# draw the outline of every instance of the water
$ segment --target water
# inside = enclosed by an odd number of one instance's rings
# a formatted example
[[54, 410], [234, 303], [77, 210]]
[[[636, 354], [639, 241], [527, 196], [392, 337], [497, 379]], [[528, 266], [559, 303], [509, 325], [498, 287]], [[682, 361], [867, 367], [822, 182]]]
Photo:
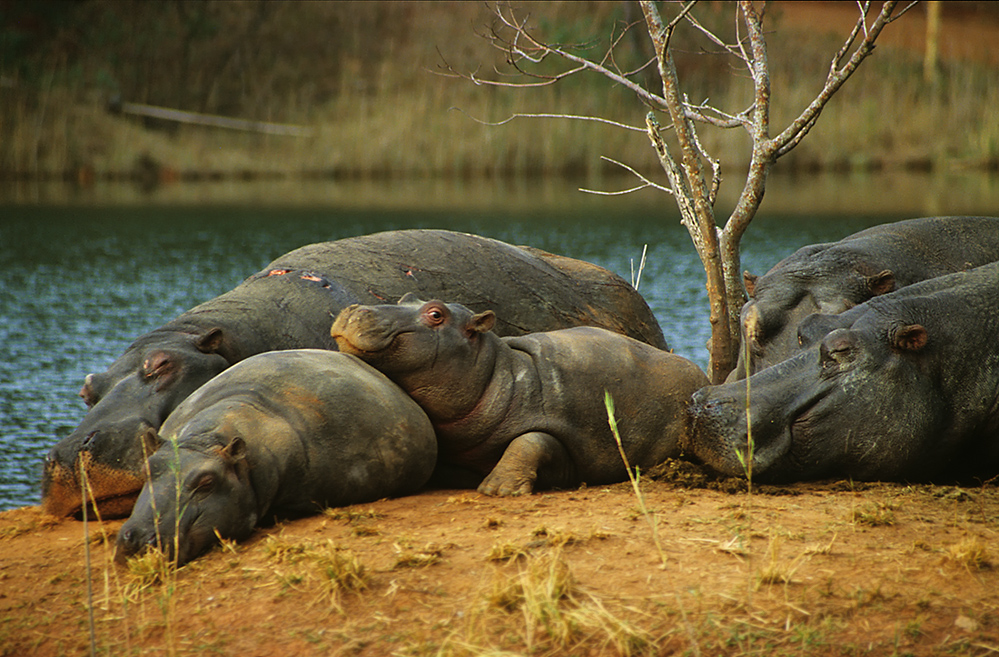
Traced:
[[[137, 337], [201, 302], [229, 290], [278, 255], [305, 244], [384, 230], [423, 227], [466, 231], [564, 254], [602, 265], [629, 280], [646, 243], [649, 257], [639, 285], [675, 351], [706, 368], [709, 331], [703, 271], [670, 200], [655, 193], [609, 198], [580, 194], [564, 181], [539, 186], [526, 183], [435, 184], [417, 181], [408, 183], [332, 184], [224, 184], [166, 188], [146, 195], [128, 186], [110, 186], [78, 192], [61, 186], [0, 187], [0, 295], [0, 510], [38, 503], [42, 459], [48, 448], [77, 425], [85, 411], [77, 393], [87, 372], [102, 371]], [[775, 198], [758, 216], [743, 241], [743, 267], [760, 274], [801, 245], [836, 239], [876, 223], [925, 214], [960, 213], [999, 214], [995, 185], [987, 186], [984, 195], [950, 194], [964, 203], [973, 197], [981, 207], [956, 207], [933, 196], [930, 213], [914, 206], [914, 193], [900, 194], [894, 203], [865, 212], [854, 194], [831, 194], [821, 209], [814, 200], [822, 195], [797, 183], [774, 182], [767, 194]]]

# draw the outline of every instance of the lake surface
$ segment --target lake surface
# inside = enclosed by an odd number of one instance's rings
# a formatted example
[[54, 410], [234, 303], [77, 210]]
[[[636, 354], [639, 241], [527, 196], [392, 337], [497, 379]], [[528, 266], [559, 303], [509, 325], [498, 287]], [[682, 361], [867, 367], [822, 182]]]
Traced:
[[[62, 185], [0, 185], [0, 510], [39, 503], [41, 463], [48, 448], [78, 425], [86, 410], [77, 393], [87, 372], [103, 371], [134, 339], [201, 302], [225, 292], [281, 254], [306, 244], [392, 229], [439, 228], [475, 233], [517, 244], [525, 244], [599, 264], [629, 280], [646, 244], [649, 256], [639, 286], [675, 352], [706, 368], [709, 331], [703, 270], [669, 197], [651, 190], [618, 198], [580, 194], [572, 183], [387, 181], [370, 183], [220, 183], [176, 186], [144, 192], [129, 185], [107, 185], [81, 190]], [[743, 240], [743, 268], [760, 274], [802, 245], [838, 239], [876, 223], [932, 214], [999, 214], [999, 180], [981, 176], [962, 176], [943, 179], [906, 176], [809, 180], [773, 179], [763, 208]], [[623, 189], [631, 182], [607, 182], [602, 189]]]

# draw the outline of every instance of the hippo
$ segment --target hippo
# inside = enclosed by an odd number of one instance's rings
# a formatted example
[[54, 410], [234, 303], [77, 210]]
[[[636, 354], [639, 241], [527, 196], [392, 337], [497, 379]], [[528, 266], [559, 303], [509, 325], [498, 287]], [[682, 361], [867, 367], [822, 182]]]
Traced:
[[173, 409], [201, 385], [230, 366], [260, 352], [301, 348], [337, 349], [329, 333], [330, 322], [342, 308], [353, 303], [392, 303], [409, 292], [430, 296], [445, 295], [479, 311], [496, 309], [505, 317], [496, 326], [497, 333], [511, 335], [590, 324], [623, 333], [662, 349], [668, 348], [657, 322], [643, 298], [623, 279], [596, 265], [473, 235], [439, 230], [407, 230], [386, 232], [305, 246], [278, 258], [231, 291], [199, 305], [161, 327], [138, 337], [104, 373], [88, 375], [79, 394], [90, 408], [77, 429], [57, 443], [46, 456], [42, 480], [43, 510], [58, 517], [78, 514], [81, 508], [79, 465], [83, 464], [89, 475], [90, 493], [103, 517], [127, 516], [143, 483], [142, 438], [149, 429], [158, 429]]
[[870, 300], [839, 315], [812, 315], [801, 326], [804, 352], [742, 380], [704, 388], [695, 394], [690, 408], [692, 424], [690, 452], [716, 470], [729, 475], [746, 475], [747, 414], [753, 443], [752, 478], [759, 481], [782, 482], [837, 477], [861, 480], [960, 481], [975, 477], [993, 477], [999, 470], [999, 269], [999, 261], [972, 270], [931, 279]]
[[148, 476], [130, 516], [119, 532], [115, 554], [119, 562], [153, 544], [183, 565], [222, 539], [240, 540], [249, 536], [258, 523], [313, 514], [325, 507], [347, 505], [413, 493], [426, 483], [433, 470], [437, 453], [435, 435], [427, 417], [411, 398], [378, 371], [353, 356], [335, 351], [306, 349], [268, 352], [250, 357], [219, 374], [180, 403], [163, 424], [161, 430], [147, 429]]
[[752, 374], [786, 359], [798, 352], [797, 329], [803, 319], [813, 313], [834, 314], [842, 312], [871, 298], [928, 279], [976, 267], [999, 259], [999, 218], [957, 216], [918, 218], [872, 227], [837, 242], [806, 246], [778, 263], [763, 276], [756, 277], [746, 272], [744, 277], [749, 299], [741, 311], [741, 347], [735, 370], [728, 377], [729, 381], [745, 378], [747, 370]]
[[631, 465], [646, 469], [679, 454], [679, 444], [686, 427], [686, 404], [693, 392], [707, 383], [706, 375], [692, 362], [628, 337], [601, 328], [580, 327], [502, 338], [492, 331], [498, 320], [493, 310], [475, 313], [460, 304], [421, 300], [409, 294], [394, 305], [352, 305], [340, 312], [330, 331], [342, 352], [354, 354], [380, 370], [414, 398], [428, 415], [437, 433], [439, 461], [452, 476], [467, 472], [483, 495], [526, 495], [536, 489], [573, 487], [622, 481], [628, 474], [610, 428], [603, 395], [608, 392], [616, 406], [624, 451]]

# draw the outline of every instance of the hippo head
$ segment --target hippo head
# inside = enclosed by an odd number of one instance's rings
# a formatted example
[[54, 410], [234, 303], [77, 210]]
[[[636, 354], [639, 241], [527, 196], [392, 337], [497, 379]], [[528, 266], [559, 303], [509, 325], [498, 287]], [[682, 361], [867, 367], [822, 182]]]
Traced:
[[210, 445], [220, 438], [212, 435], [207, 441], [184, 441], [181, 446], [176, 439], [168, 440], [148, 459], [148, 479], [144, 484], [129, 518], [120, 529], [116, 546], [116, 560], [121, 562], [149, 547], [158, 547], [170, 559], [176, 558], [177, 565], [182, 565], [209, 549], [221, 538], [239, 540], [248, 537], [257, 523], [256, 498], [250, 480], [246, 454], [246, 443], [236, 435], [226, 442]]
[[923, 325], [872, 312], [848, 313], [847, 317], [861, 316], [850, 326], [837, 326], [836, 318], [820, 317], [807, 323], [803, 334], [816, 342], [797, 356], [758, 372], [747, 379], [704, 388], [694, 394], [690, 411], [693, 429], [690, 448], [696, 456], [725, 475], [750, 476], [761, 481], [789, 481], [841, 475], [859, 479], [888, 478], [917, 474], [926, 451], [924, 442], [940, 435], [946, 414], [944, 398], [927, 372], [937, 358], [929, 332]]
[[350, 306], [339, 314], [330, 331], [341, 352], [357, 356], [382, 372], [413, 397], [435, 422], [450, 417], [459, 416], [479, 400], [484, 387], [492, 377], [493, 356], [489, 357], [490, 345], [496, 345], [499, 338], [491, 331], [496, 321], [495, 313], [489, 310], [476, 314], [460, 304], [449, 304], [436, 300], [422, 301], [408, 293], [396, 305]]
[[89, 484], [88, 494], [104, 517], [127, 516], [143, 482], [143, 440], [151, 431], [157, 431], [169, 413], [189, 394], [227, 367], [230, 363], [218, 353], [223, 338], [221, 329], [214, 329], [199, 335], [155, 331], [136, 341], [104, 374], [89, 374], [79, 394], [90, 409], [75, 431], [58, 442], [45, 457], [42, 485], [43, 508], [46, 512], [59, 516], [73, 515], [81, 511], [80, 467], [86, 468]]
[[773, 270], [762, 277], [757, 277], [745, 271], [744, 280], [749, 299], [743, 306], [740, 316], [741, 347], [735, 370], [729, 375], [729, 381], [737, 380], [753, 374], [795, 355], [803, 345], [798, 338], [798, 326], [813, 313], [832, 314], [841, 313], [873, 297], [895, 290], [895, 278], [892, 271], [884, 270], [875, 274], [858, 265], [851, 265], [846, 271], [840, 272], [786, 266]]

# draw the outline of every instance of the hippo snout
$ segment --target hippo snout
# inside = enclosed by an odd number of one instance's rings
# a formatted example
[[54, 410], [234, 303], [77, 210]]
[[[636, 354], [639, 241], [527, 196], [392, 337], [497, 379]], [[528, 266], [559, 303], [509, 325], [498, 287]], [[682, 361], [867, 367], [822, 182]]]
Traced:
[[354, 304], [342, 310], [335, 320], [330, 331], [331, 336], [337, 342], [339, 350], [346, 353], [360, 354], [380, 351], [388, 347], [399, 331], [398, 327], [392, 319], [370, 307]]
[[697, 391], [692, 396], [688, 410], [690, 429], [690, 443], [688, 447], [696, 456], [707, 464], [725, 475], [738, 476], [745, 472], [737, 454], [744, 450], [747, 438], [745, 408], [737, 399], [727, 395], [718, 394], [716, 388], [710, 386]]
[[155, 546], [157, 542], [155, 533], [147, 533], [142, 531], [137, 527], [129, 527], [126, 523], [119, 532], [116, 543], [115, 552], [115, 560], [119, 563], [124, 563], [131, 556], [141, 553], [147, 548]]

